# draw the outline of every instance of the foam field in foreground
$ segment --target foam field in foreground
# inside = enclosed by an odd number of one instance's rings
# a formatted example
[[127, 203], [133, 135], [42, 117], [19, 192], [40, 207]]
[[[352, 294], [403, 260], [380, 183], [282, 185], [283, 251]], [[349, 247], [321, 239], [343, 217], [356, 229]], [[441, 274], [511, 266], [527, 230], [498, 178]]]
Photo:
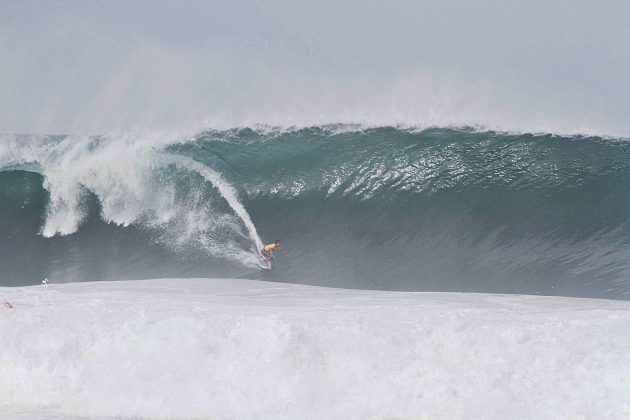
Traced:
[[0, 415], [16, 418], [110, 418], [426, 418], [630, 418], [630, 302], [534, 296], [360, 291], [230, 279], [166, 279], [128, 282], [103, 282], [8, 288], [0, 288], [0, 297], [14, 304], [12, 309], [0, 305]]

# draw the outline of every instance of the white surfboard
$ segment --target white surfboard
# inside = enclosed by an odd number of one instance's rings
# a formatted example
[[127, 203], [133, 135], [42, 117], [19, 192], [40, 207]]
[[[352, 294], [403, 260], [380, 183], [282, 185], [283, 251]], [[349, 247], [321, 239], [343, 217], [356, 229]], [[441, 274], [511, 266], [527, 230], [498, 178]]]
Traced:
[[263, 269], [267, 269], [270, 270], [271, 268], [271, 262], [269, 261], [265, 262], [264, 260], [259, 260], [259, 264], [258, 262], [259, 267]]

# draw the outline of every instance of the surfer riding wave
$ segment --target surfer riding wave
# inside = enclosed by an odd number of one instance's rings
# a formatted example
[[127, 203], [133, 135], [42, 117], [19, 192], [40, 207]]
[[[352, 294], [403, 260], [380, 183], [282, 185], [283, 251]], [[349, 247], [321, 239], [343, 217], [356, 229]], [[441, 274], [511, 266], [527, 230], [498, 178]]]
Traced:
[[276, 250], [282, 250], [281, 244], [280, 240], [276, 240], [275, 242], [270, 244], [264, 245], [265, 246], [261, 249], [261, 253], [263, 257], [263, 259], [262, 263], [266, 265], [268, 265], [271, 261], [275, 259], [274, 252]]

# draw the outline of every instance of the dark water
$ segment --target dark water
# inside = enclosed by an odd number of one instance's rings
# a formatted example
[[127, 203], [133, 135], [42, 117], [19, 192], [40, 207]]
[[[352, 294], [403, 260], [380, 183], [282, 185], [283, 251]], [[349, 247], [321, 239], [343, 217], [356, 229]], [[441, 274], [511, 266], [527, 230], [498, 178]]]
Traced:
[[[344, 287], [400, 290], [520, 293], [630, 299], [630, 183], [630, 143], [625, 140], [544, 135], [514, 135], [459, 129], [404, 130], [395, 128], [355, 129], [345, 126], [282, 131], [244, 129], [206, 132], [191, 140], [138, 149], [136, 140], [125, 139], [15, 136], [5, 140], [0, 178], [0, 285], [37, 284], [47, 277], [51, 282], [179, 276], [231, 276]], [[272, 271], [262, 271], [242, 263], [242, 254], [255, 250], [244, 225], [213, 184], [194, 172], [163, 163], [169, 156], [185, 156], [215, 171], [237, 190], [239, 198], [265, 242], [280, 238], [290, 255], [278, 257]], [[68, 201], [82, 212], [78, 226], [69, 234], [46, 237], [46, 227], [62, 223]]]

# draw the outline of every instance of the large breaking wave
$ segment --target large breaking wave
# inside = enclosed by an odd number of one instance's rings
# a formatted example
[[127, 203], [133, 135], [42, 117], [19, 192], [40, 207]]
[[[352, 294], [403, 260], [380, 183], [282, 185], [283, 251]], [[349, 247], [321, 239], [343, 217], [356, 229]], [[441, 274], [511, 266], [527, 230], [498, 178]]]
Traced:
[[[623, 139], [483, 132], [470, 129], [409, 129], [386, 127], [327, 126], [286, 130], [266, 128], [206, 131], [190, 139], [142, 137], [3, 136], [0, 148], [0, 217], [2, 285], [37, 284], [45, 278], [54, 281], [196, 276], [224, 276], [254, 278], [356, 288], [546, 294], [627, 299], [630, 295], [630, 227], [627, 220], [630, 213], [630, 143]], [[258, 231], [265, 242], [281, 238], [290, 255], [278, 258], [272, 272], [258, 270], [254, 263], [260, 243]]]

